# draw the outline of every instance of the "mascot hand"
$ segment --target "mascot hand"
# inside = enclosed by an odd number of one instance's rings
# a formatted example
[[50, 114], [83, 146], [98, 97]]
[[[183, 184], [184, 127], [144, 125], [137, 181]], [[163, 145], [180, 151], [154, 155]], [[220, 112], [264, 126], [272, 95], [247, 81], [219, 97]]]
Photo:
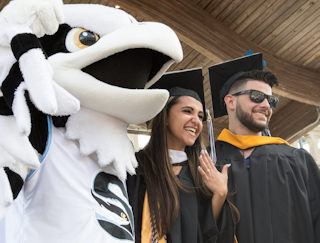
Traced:
[[9, 3], [0, 13], [0, 23], [6, 23], [13, 24], [24, 25], [28, 26], [31, 30], [37, 37], [41, 37], [46, 34], [50, 35], [56, 32], [59, 26], [63, 21], [64, 18], [63, 13], [63, 4], [62, 0], [14, 0]]
[[21, 135], [16, 124], [16, 119], [12, 116], [2, 116], [1, 114], [0, 119], [0, 168], [5, 167], [14, 168], [12, 167], [17, 167], [17, 168], [21, 165], [31, 169], [37, 169], [40, 164], [37, 152], [32, 146], [27, 136]]
[[[19, 191], [18, 190], [17, 185], [22, 182], [14, 182], [14, 188], [11, 187], [8, 176], [3, 167], [7, 167], [6, 169], [10, 170], [16, 174], [15, 178], [11, 178], [10, 180], [17, 179], [19, 176], [24, 182], [29, 170], [26, 164], [18, 163], [15, 161], [22, 161], [21, 158], [17, 158], [16, 156], [13, 156], [9, 153], [0, 145], [0, 192], [1, 190], [0, 197], [0, 220], [4, 216], [9, 207], [12, 203], [14, 199], [13, 190], [16, 195]], [[39, 165], [31, 165], [35, 168]], [[38, 164], [37, 161], [32, 162]], [[28, 162], [28, 165], [33, 164]]]
[[21, 56], [19, 60], [19, 66], [28, 91], [30, 95], [31, 100], [38, 109], [44, 113], [56, 116], [61, 116], [73, 114], [80, 109], [80, 102], [73, 96], [65, 90], [58, 85], [53, 79], [53, 71], [50, 64], [43, 54], [42, 50], [38, 48], [30, 50]]
[[[7, 176], [3, 168], [0, 168], [0, 192], [1, 190], [0, 197], [0, 221], [5, 214], [9, 207], [13, 201], [13, 197], [11, 187]], [[2, 154], [1, 148], [0, 150], [1, 154]]]
[[[14, 182], [14, 187], [15, 188], [11, 188], [11, 184], [10, 184], [8, 176], [4, 168], [0, 166], [0, 221], [3, 216], [4, 216], [9, 207], [12, 203], [14, 199], [13, 192], [14, 190], [17, 195], [19, 191], [15, 191], [20, 189], [16, 187], [20, 182]], [[23, 164], [16, 163], [13, 161], [15, 161], [14, 157], [10, 155], [7, 151], [0, 147], [0, 158], [2, 165], [5, 160], [6, 167], [12, 171], [11, 173], [14, 172], [18, 174], [15, 178], [11, 178], [10, 180], [17, 179], [17, 176], [21, 176], [19, 177], [24, 181], [26, 177], [29, 170], [27, 166]]]
[[[25, 86], [27, 82], [21, 82], [14, 94], [12, 109], [16, 122], [17, 128], [20, 134], [26, 136], [30, 135], [31, 129], [31, 118], [30, 113], [25, 95], [25, 91], [28, 90], [32, 101], [39, 110], [46, 114], [54, 115], [58, 116], [69, 115], [79, 110], [80, 106], [79, 101], [62, 88], [55, 83], [50, 84], [51, 92], [50, 94], [47, 89], [42, 94], [38, 87], [33, 90], [34, 86], [33, 87], [34, 83], [28, 84], [33, 88], [29, 89]], [[52, 109], [53, 105], [58, 108], [55, 110]], [[52, 100], [57, 101], [55, 104]], [[48, 98], [51, 94], [51, 99]], [[46, 96], [44, 95], [49, 94]]]
[[[12, 101], [12, 110], [17, 121], [20, 132], [26, 135], [30, 134], [30, 116], [25, 97], [25, 91], [27, 91], [32, 102], [40, 111], [46, 114], [57, 116], [63, 116], [73, 114], [80, 109], [80, 102], [74, 97], [58, 85], [53, 79], [53, 71], [51, 66], [44, 54], [39, 40], [34, 34], [28, 33], [20, 33], [14, 36], [13, 36], [10, 42], [12, 53], [17, 61], [11, 68], [9, 73], [3, 82], [1, 87], [5, 99], [11, 99]], [[11, 102], [6, 102], [10, 104]]]
[[22, 179], [24, 181], [27, 175], [29, 168], [33, 169], [37, 169], [40, 165], [37, 153], [33, 148], [30, 143], [27, 137], [20, 134], [16, 126], [15, 118], [12, 116], [4, 116], [0, 115], [0, 134], [1, 132], [0, 141], [0, 194], [0, 220], [5, 214], [5, 213], [13, 201], [13, 196], [12, 191], [6, 172], [4, 171], [4, 167], [8, 167], [12, 171], [18, 174]]

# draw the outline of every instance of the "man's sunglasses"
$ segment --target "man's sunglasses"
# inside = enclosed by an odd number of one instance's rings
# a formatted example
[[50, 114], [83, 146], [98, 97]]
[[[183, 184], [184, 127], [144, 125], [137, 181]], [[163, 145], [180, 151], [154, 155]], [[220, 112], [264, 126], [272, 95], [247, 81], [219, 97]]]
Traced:
[[267, 99], [267, 100], [270, 106], [270, 108], [275, 108], [278, 102], [279, 101], [277, 97], [272, 95], [268, 95], [260, 91], [256, 90], [242, 90], [244, 91], [237, 92], [231, 95], [236, 96], [238, 96], [244, 94], [250, 94], [250, 100], [253, 102], [257, 103], [261, 103], [265, 100], [263, 99]]

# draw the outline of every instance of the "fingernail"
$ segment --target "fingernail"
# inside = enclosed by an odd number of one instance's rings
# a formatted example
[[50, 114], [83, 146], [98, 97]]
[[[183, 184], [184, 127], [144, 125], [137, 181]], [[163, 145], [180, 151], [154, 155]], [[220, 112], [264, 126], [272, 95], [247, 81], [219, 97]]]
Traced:
[[203, 149], [202, 148], [201, 153], [205, 154], [205, 149]]
[[207, 150], [205, 148], [205, 153], [208, 154]]
[[202, 159], [202, 154], [200, 154], [200, 158]]
[[227, 167], [230, 167], [232, 165], [230, 164], [226, 164]]

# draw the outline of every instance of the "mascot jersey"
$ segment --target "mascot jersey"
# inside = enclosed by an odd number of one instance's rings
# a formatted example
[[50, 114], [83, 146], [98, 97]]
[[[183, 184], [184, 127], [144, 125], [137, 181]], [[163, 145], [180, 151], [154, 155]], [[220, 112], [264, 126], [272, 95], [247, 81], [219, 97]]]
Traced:
[[182, 60], [182, 49], [176, 34], [168, 27], [159, 23], [147, 22], [139, 23], [130, 15], [121, 10], [99, 5], [84, 4], [64, 5], [61, 0], [13, 0], [0, 12], [0, 88], [0, 238], [0, 243], [87, 242], [103, 243], [108, 242], [134, 242], [135, 238], [132, 212], [124, 183], [127, 173], [134, 174], [137, 163], [132, 145], [127, 135], [128, 124], [139, 124], [149, 120], [162, 110], [168, 98], [168, 91], [156, 89], [147, 89], [161, 77], [171, 64]]
[[6, 215], [6, 232], [1, 232], [2, 237], [6, 235], [4, 242], [101, 242], [132, 242], [134, 238], [132, 221], [133, 217], [127, 198], [125, 187], [117, 177], [100, 169], [97, 163], [89, 156], [84, 156], [79, 153], [79, 148], [76, 142], [66, 138], [65, 130], [52, 127], [51, 139], [48, 143], [48, 151], [40, 167], [27, 178], [24, 186], [18, 197]]

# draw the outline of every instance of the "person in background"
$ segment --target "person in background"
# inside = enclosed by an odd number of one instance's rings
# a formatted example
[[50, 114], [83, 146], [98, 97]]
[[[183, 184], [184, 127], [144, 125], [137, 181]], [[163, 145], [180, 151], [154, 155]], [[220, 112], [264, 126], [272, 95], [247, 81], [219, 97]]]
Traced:
[[284, 140], [278, 137], [262, 136], [267, 127], [279, 99], [272, 94], [272, 86], [278, 84], [277, 78], [270, 71], [263, 71], [262, 64], [262, 54], [256, 54], [215, 65], [209, 68], [210, 81], [212, 89], [214, 112], [215, 119], [227, 114], [229, 119], [228, 129], [224, 129], [218, 137], [216, 144], [217, 160], [222, 165], [231, 162], [228, 187], [233, 194], [231, 200], [240, 211], [240, 222], [236, 226], [236, 235], [239, 243], [299, 243], [303, 242], [314, 243], [320, 243], [320, 172], [314, 160], [309, 153], [302, 149], [293, 148]]
[[200, 135], [206, 115], [203, 91], [202, 69], [192, 69], [165, 74], [152, 88], [165, 88], [169, 90], [170, 97], [162, 112], [153, 119], [151, 137], [147, 146], [136, 154], [139, 164], [136, 175], [130, 176], [127, 181], [129, 200], [135, 216], [135, 222], [136, 242], [200, 243], [207, 242], [216, 242], [218, 238], [224, 243], [233, 242], [233, 223], [225, 224], [232, 221], [223, 219], [232, 216], [232, 212], [228, 203], [226, 203], [228, 171], [229, 165], [225, 165], [220, 173], [216, 168], [207, 152], [201, 149], [201, 142]]

